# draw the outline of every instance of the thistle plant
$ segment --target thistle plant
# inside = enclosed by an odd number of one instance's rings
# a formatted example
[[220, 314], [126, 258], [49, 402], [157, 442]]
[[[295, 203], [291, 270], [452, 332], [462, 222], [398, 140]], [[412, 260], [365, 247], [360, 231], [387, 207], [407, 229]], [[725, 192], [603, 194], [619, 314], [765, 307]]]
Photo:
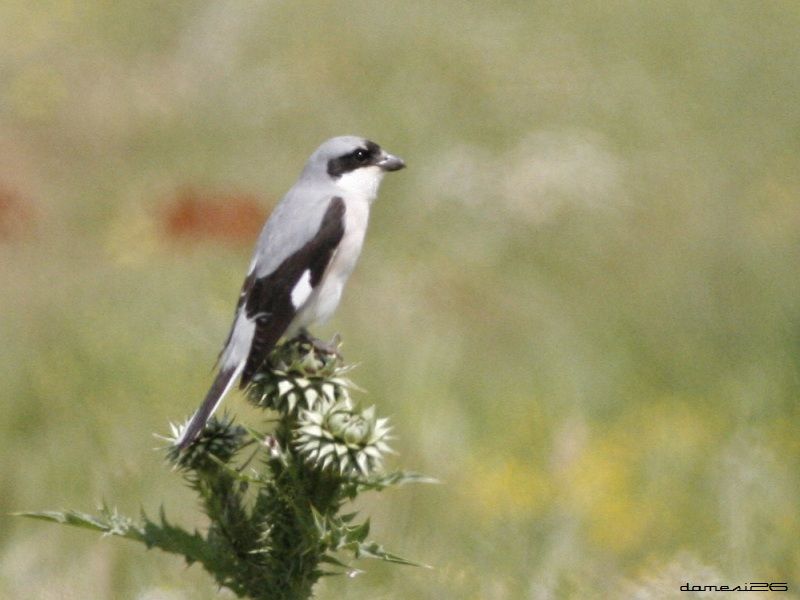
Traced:
[[196, 493], [210, 522], [205, 532], [188, 531], [170, 522], [163, 511], [156, 519], [143, 513], [138, 520], [123, 516], [115, 510], [103, 505], [96, 516], [72, 511], [25, 512], [20, 515], [86, 528], [141, 542], [148, 547], [182, 555], [189, 564], [200, 563], [219, 585], [231, 589], [238, 597], [259, 600], [297, 600], [311, 598], [314, 585], [322, 575], [359, 572], [350, 564], [356, 559], [369, 558], [408, 565], [418, 564], [390, 552], [369, 538], [370, 519], [359, 521], [357, 513], [343, 513], [344, 506], [361, 492], [414, 482], [431, 482], [429, 478], [405, 471], [384, 472], [383, 463], [390, 450], [391, 429], [386, 418], [377, 418], [374, 407], [362, 408], [350, 397], [354, 387], [347, 376], [350, 367], [344, 366], [337, 349], [323, 350], [306, 340], [294, 340], [278, 345], [246, 391], [249, 401], [273, 415], [268, 431], [258, 431], [236, 423], [230, 417], [212, 418], [193, 445], [181, 452], [176, 445], [184, 426], [172, 425], [166, 449], [167, 459]]

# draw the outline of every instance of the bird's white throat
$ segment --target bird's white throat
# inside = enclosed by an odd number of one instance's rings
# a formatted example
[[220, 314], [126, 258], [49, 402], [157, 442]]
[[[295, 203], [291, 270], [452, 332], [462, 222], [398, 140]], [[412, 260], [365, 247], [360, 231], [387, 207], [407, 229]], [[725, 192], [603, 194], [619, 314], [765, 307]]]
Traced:
[[349, 195], [360, 197], [372, 202], [377, 195], [378, 189], [384, 175], [384, 171], [376, 166], [369, 166], [356, 169], [355, 170], [341, 175], [336, 181], [336, 185]]

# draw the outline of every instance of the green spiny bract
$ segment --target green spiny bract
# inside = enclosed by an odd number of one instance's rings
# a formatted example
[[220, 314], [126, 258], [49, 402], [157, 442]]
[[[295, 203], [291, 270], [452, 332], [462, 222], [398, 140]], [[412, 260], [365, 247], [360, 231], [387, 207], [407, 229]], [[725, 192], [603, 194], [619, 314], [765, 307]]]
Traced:
[[182, 451], [178, 448], [177, 443], [183, 431], [183, 426], [171, 425], [171, 435], [165, 438], [170, 444], [167, 449], [167, 459], [181, 470], [205, 471], [221, 463], [228, 463], [246, 442], [247, 431], [244, 427], [234, 424], [233, 420], [227, 417], [220, 418], [212, 417], [192, 445]]

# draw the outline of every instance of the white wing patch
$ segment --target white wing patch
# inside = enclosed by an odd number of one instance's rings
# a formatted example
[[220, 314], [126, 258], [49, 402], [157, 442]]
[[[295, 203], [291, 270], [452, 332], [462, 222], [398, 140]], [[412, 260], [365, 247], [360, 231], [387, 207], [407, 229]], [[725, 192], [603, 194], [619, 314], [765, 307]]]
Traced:
[[303, 305], [309, 298], [313, 290], [310, 282], [311, 274], [310, 270], [306, 269], [303, 273], [291, 292], [291, 301], [295, 309], [297, 309]]

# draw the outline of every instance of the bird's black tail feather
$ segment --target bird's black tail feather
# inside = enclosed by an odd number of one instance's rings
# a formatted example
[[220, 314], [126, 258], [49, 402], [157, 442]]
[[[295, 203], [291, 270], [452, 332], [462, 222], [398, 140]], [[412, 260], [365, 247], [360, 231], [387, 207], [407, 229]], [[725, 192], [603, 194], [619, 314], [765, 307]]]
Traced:
[[241, 373], [244, 363], [224, 368], [221, 368], [205, 397], [201, 405], [191, 418], [177, 443], [179, 449], [184, 450], [195, 440], [202, 431], [206, 423], [217, 408], [237, 377]]

